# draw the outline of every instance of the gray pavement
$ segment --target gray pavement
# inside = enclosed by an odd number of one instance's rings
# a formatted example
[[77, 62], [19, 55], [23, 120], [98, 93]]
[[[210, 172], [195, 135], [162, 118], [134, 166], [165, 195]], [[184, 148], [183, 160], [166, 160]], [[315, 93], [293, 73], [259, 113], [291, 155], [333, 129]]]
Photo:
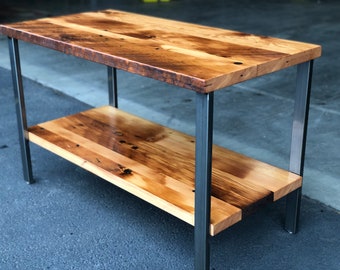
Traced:
[[[15, 6], [9, 1], [1, 1], [0, 20], [4, 22], [97, 9], [114, 8], [237, 30], [321, 44], [323, 48], [323, 56], [315, 62], [306, 158], [301, 223], [301, 231], [293, 236], [286, 234], [281, 228], [282, 201], [252, 216], [214, 238], [212, 242], [212, 267], [216, 269], [265, 269], [327, 269], [340, 269], [339, 245], [340, 174], [339, 158], [340, 140], [340, 85], [338, 53], [340, 30], [340, 3], [336, 1], [221, 1], [173, 1], [169, 3], [149, 4], [130, 0], [126, 1], [78, 1], [77, 5], [64, 0], [54, 4], [41, 1], [17, 1]], [[0, 156], [2, 188], [0, 192], [0, 269], [192, 269], [193, 232], [191, 227], [60, 159], [34, 146], [32, 150], [34, 173], [38, 183], [30, 186], [22, 181], [19, 149], [17, 139], [14, 108], [9, 71], [7, 41], [5, 37], [0, 37], [0, 80], [1, 101]], [[283, 168], [288, 168], [290, 130], [294, 93], [295, 68], [289, 69], [216, 92], [214, 139], [216, 143]], [[20, 43], [22, 64], [30, 122], [34, 123], [107, 103], [105, 67], [28, 44]], [[194, 132], [194, 93], [120, 71], [118, 75], [120, 94], [119, 104], [122, 109], [191, 134]]]
[[[62, 159], [34, 145], [31, 147], [34, 173], [37, 183], [28, 185], [23, 181], [14, 106], [10, 101], [13, 97], [9, 71], [0, 68], [0, 102], [1, 106], [0, 147], [1, 180], [0, 199], [0, 270], [73, 269], [85, 270], [102, 269], [174, 269], [193, 269], [193, 227]], [[298, 234], [292, 236], [282, 229], [284, 202], [280, 201], [265, 208], [254, 214], [211, 239], [211, 269], [220, 270], [232, 269], [253, 270], [312, 269], [339, 270], [340, 258], [339, 252], [340, 240], [339, 230], [340, 216], [339, 212], [316, 201], [303, 197], [300, 230]], [[26, 100], [30, 125], [80, 111], [90, 108], [91, 106], [25, 78]]]

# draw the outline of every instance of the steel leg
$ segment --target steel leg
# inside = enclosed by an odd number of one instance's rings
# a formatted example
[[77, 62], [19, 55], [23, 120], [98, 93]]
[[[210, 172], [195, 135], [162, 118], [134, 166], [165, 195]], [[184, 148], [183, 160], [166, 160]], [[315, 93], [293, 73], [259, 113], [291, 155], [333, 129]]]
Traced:
[[23, 86], [21, 73], [20, 60], [19, 53], [18, 40], [13, 38], [8, 38], [9, 44], [9, 49], [11, 65], [13, 84], [15, 98], [17, 118], [19, 138], [21, 149], [23, 169], [24, 178], [29, 184], [34, 182], [33, 178], [31, 160], [29, 142], [27, 136], [27, 124], [25, 104]]
[[196, 102], [196, 154], [195, 173], [195, 269], [209, 269], [210, 263], [210, 249], [209, 244], [210, 236], [209, 232], [210, 222], [210, 211], [211, 203], [210, 199], [211, 187], [212, 157], [213, 118], [213, 93], [205, 94], [197, 93]]
[[116, 68], [115, 68], [108, 66], [108, 85], [109, 101], [109, 105], [113, 106], [117, 108], [118, 108], [118, 97], [117, 90], [118, 92], [117, 81], [117, 73]]
[[[313, 65], [313, 61], [298, 64], [297, 69], [296, 96], [293, 120], [292, 139], [291, 144], [290, 163], [289, 170], [294, 173], [303, 176], [304, 161], [308, 119], [310, 97]], [[296, 233], [298, 229], [298, 223], [300, 210], [301, 194], [301, 187], [299, 189], [289, 194], [286, 201], [286, 222], [285, 227], [288, 232], [292, 233]]]

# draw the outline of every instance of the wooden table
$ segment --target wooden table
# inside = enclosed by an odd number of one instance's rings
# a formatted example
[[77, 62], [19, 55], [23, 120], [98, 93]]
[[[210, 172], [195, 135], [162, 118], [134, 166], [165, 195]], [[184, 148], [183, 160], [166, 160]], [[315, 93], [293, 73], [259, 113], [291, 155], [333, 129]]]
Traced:
[[[300, 204], [304, 155], [313, 59], [321, 55], [321, 46], [309, 44], [168, 20], [113, 10], [105, 10], [3, 25], [0, 26], [0, 33], [8, 36], [14, 87], [17, 103], [17, 112], [25, 180], [33, 182], [29, 145], [29, 140], [66, 159], [183, 220], [195, 226], [195, 269], [209, 269], [209, 235], [215, 235], [243, 219], [246, 215], [265, 202], [274, 201], [287, 196], [286, 229], [291, 232], [296, 232]], [[297, 84], [291, 148], [290, 166], [288, 171], [264, 163], [212, 144], [213, 126], [213, 107], [214, 91], [297, 64]], [[109, 105], [36, 125], [27, 127], [24, 97], [20, 67], [18, 40], [26, 41], [108, 66], [109, 90]], [[169, 83], [196, 92], [196, 137], [190, 136], [126, 113], [118, 109], [117, 97], [116, 68]]]

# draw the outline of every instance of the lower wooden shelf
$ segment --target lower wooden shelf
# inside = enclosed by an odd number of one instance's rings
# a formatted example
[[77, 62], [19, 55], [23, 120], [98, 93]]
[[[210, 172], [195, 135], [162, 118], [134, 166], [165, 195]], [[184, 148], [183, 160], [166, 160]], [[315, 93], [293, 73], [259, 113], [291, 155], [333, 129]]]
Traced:
[[[189, 223], [194, 225], [194, 208], [195, 184], [194, 179], [195, 157], [195, 138], [126, 113], [110, 106], [105, 106], [33, 126], [28, 129], [28, 136], [29, 140], [93, 173], [119, 187], [143, 199], [177, 217]], [[211, 219], [210, 234], [215, 235], [225, 229], [241, 220], [246, 214], [262, 203], [279, 199], [302, 185], [302, 178], [295, 174], [214, 145], [213, 153], [212, 189], [211, 196]]]

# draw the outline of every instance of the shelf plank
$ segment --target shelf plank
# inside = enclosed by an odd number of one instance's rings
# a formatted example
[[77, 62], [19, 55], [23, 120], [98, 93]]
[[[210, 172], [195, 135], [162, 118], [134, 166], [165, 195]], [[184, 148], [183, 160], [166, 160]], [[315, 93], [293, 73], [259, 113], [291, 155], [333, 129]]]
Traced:
[[[64, 130], [43, 125], [30, 127], [29, 136], [29, 140], [89, 171], [125, 190], [169, 213], [194, 226], [194, 195], [193, 188], [183, 183], [149, 168], [142, 164], [134, 162], [127, 158], [107, 148]], [[236, 223], [241, 220], [241, 210], [212, 196], [211, 202], [212, 206], [211, 217], [210, 234], [214, 235]], [[54, 133], [47, 129], [52, 128]]]
[[[44, 123], [29, 128], [28, 133], [29, 140], [68, 160], [125, 190], [145, 200], [194, 226], [194, 190], [195, 186], [194, 177], [194, 138], [184, 134], [118, 110], [110, 106], [106, 106]], [[214, 235], [241, 220], [244, 215], [250, 212], [259, 205], [265, 202], [278, 199], [300, 186], [302, 181], [301, 177], [283, 170], [214, 145], [213, 154], [213, 160], [211, 208], [211, 221], [210, 234]]]

